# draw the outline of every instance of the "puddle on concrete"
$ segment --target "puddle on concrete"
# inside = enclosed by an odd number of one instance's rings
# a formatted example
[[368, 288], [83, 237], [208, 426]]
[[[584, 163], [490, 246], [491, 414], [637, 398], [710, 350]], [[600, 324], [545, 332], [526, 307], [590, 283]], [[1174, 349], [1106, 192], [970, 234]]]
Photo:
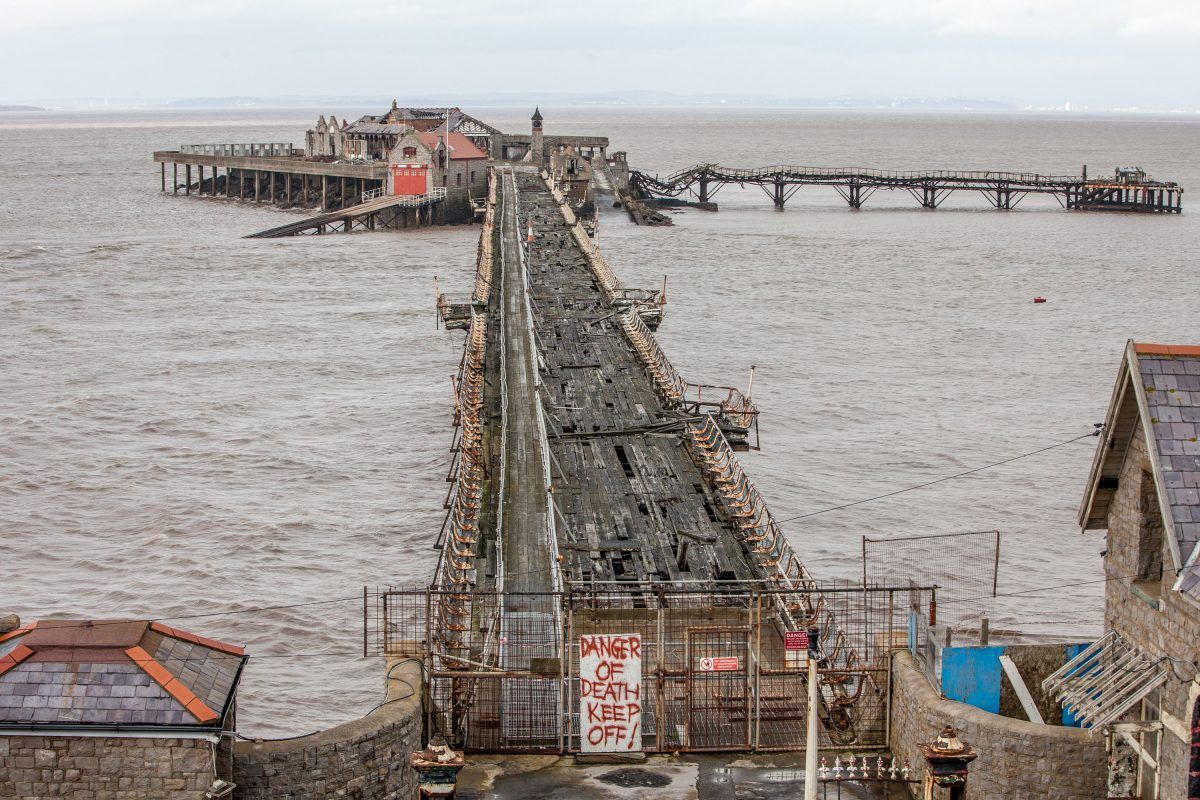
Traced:
[[612, 771], [596, 776], [596, 780], [624, 788], [661, 788], [669, 785], [673, 782], [670, 777], [646, 769], [626, 768]]

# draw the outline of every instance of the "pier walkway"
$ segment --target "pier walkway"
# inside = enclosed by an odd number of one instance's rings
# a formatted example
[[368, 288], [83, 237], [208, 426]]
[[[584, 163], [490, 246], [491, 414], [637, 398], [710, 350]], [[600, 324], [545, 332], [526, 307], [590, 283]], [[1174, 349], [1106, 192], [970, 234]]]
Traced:
[[878, 189], [907, 191], [923, 208], [936, 209], [954, 191], [980, 192], [994, 208], [1004, 210], [1015, 208], [1028, 194], [1052, 195], [1067, 209], [1124, 211], [1150, 213], [1181, 213], [1183, 189], [1176, 183], [1151, 180], [1141, 168], [1117, 169], [1111, 179], [1088, 179], [1086, 172], [1079, 176], [999, 171], [893, 171], [851, 168], [833, 168], [781, 165], [747, 169], [726, 167], [716, 164], [700, 164], [663, 178], [636, 170], [630, 173], [630, 186], [644, 198], [694, 195], [701, 204], [708, 204], [719, 189], [727, 184], [756, 186], [764, 191], [780, 211], [801, 186], [832, 186], [851, 208], [858, 209]]
[[[505, 373], [506, 424], [504, 510], [505, 590], [551, 590], [542, 565], [530, 563], [530, 558], [548, 559], [561, 547], [563, 577], [572, 581], [649, 581], [691, 578], [711, 581], [759, 578], [755, 564], [696, 489], [704, 477], [683, 446], [688, 423], [702, 420], [662, 393], [641, 364], [622, 324], [635, 313], [618, 311], [605, 297], [580, 243], [538, 173], [513, 171], [503, 174], [500, 267], [503, 277], [503, 344], [500, 350]], [[554, 520], [541, 523], [548, 508], [540, 459], [550, 458]], [[528, 410], [546, 409], [540, 428], [529, 421]], [[526, 233], [532, 223], [533, 235], [527, 251], [514, 233]], [[546, 530], [557, 531], [557, 542], [546, 543], [540, 536]], [[521, 459], [521, 475], [510, 471], [513, 459]]]
[[430, 589], [385, 591], [379, 615], [385, 653], [423, 658], [437, 727], [466, 749], [489, 752], [580, 752], [585, 746], [580, 635], [637, 636], [641, 644], [640, 721], [627, 740], [631, 750], [803, 749], [808, 708], [805, 665], [795, 641], [813, 629], [822, 647], [817, 713], [823, 746], [878, 747], [885, 741], [888, 648], [932, 607], [924, 588], [825, 588], [812, 579], [738, 460], [735, 449], [746, 450], [759, 413], [750, 397], [736, 389], [685, 381], [663, 353], [643, 317], [662, 312], [630, 297], [549, 175], [516, 164], [491, 170], [472, 300], [454, 306], [466, 335], [456, 390], [454, 461], [436, 578]]
[[541, 398], [540, 357], [536, 343], [525, 252], [520, 233], [516, 177], [512, 169], [501, 172], [501, 203], [499, 223], [501, 295], [500, 338], [500, 397], [502, 426], [500, 504], [501, 586], [507, 593], [553, 592], [561, 588], [561, 576], [554, 556], [557, 548], [549, 506], [548, 443]]

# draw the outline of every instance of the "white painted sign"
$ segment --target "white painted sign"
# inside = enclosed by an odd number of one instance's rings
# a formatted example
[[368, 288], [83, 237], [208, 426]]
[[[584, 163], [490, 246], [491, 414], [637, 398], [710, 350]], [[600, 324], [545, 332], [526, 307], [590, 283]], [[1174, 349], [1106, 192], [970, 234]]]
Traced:
[[596, 634], [580, 636], [580, 717], [581, 751], [585, 753], [641, 752], [641, 635]]
[[738, 657], [716, 657], [710, 658], [706, 657], [699, 660], [699, 667], [700, 671], [738, 671], [740, 662]]

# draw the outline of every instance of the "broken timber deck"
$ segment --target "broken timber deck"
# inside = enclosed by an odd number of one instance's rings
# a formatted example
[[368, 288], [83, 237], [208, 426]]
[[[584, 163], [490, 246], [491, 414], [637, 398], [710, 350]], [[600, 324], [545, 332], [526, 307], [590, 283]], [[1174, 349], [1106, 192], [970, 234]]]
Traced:
[[[544, 572], [554, 554], [543, 537], [546, 507], [536, 428], [518, 423], [533, 401], [524, 392], [533, 390], [534, 375], [516, 373], [513, 366], [540, 362], [541, 395], [550, 460], [554, 523], [563, 576], [567, 581], [660, 581], [755, 580], [763, 577], [718, 510], [701, 473], [684, 446], [684, 421], [696, 418], [662, 403], [555, 201], [538, 175], [530, 170], [498, 175], [502, 200], [500, 263], [505, 332], [500, 338], [491, 334], [498, 322], [489, 325], [489, 368], [498, 365], [501, 343], [508, 396], [505, 482], [501, 530], [504, 590], [549, 590]], [[528, 286], [535, 353], [525, 352], [523, 283]], [[531, 220], [534, 232], [527, 263], [522, 265], [519, 241]], [[502, 382], [493, 379], [489, 385], [494, 409]], [[527, 464], [520, 475], [512, 469], [514, 459]], [[481, 577], [496, 569], [481, 568]]]

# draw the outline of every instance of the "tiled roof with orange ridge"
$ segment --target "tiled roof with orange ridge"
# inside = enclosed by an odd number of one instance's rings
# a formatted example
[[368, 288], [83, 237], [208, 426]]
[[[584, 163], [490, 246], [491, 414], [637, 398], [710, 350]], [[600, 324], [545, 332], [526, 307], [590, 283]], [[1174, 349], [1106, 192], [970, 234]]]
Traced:
[[30, 648], [23, 645], [17, 645], [12, 651], [0, 658], [0, 676], [15, 667], [35, 652]]
[[176, 677], [154, 659], [141, 646], [126, 649], [125, 654], [193, 715], [201, 723], [208, 723], [216, 720], [220, 716], [206, 705]]
[[19, 627], [6, 633], [0, 634], [0, 643], [7, 641], [30, 632], [38, 625], [36, 621], [27, 625]]
[[40, 724], [160, 728], [182, 726], [214, 727], [221, 724], [232, 704], [240, 674], [248, 657], [243, 648], [146, 620], [42, 620], [5, 635], [0, 645], [0, 729]]
[[210, 649], [216, 650], [239, 656], [245, 655], [245, 649], [240, 647], [168, 626], [155, 620], [150, 625], [150, 629], [168, 636], [201, 645]]

